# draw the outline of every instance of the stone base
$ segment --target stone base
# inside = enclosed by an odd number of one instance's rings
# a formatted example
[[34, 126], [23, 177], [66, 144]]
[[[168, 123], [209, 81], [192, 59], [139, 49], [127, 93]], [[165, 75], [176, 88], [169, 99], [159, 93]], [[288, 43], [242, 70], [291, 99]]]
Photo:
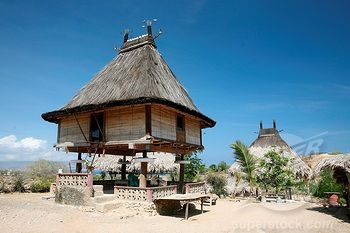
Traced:
[[88, 187], [78, 187], [62, 186], [57, 189], [55, 195], [55, 200], [57, 203], [70, 205], [83, 206], [89, 205], [91, 201], [90, 198], [93, 194], [93, 192], [92, 188]]

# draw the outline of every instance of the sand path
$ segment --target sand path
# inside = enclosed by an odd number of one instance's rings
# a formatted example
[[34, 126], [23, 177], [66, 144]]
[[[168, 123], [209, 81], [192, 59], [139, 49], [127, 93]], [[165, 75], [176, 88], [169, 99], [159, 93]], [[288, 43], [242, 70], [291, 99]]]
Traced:
[[217, 205], [204, 207], [205, 213], [201, 214], [197, 211], [191, 211], [189, 220], [183, 220], [183, 213], [175, 217], [157, 215], [152, 217], [147, 214], [131, 215], [131, 217], [117, 211], [112, 211], [107, 213], [93, 212], [87, 212], [80, 208], [56, 204], [52, 199], [48, 200], [42, 198], [46, 194], [14, 194], [0, 194], [0, 233], [15, 232], [29, 232], [42, 233], [55, 232], [59, 233], [68, 232], [82, 233], [97, 232], [150, 232], [154, 233], [175, 232], [196, 232], [200, 233], [211, 232], [308, 232], [341, 233], [350, 232], [350, 219], [344, 220], [344, 210], [328, 210], [324, 214], [324, 209], [308, 203], [256, 203], [252, 201], [242, 201], [238, 202], [227, 200], [218, 200]]

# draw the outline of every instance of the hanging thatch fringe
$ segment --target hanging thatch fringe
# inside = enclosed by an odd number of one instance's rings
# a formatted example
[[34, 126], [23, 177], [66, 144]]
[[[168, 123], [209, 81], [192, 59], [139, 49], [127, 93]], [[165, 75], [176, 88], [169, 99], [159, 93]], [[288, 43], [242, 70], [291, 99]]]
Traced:
[[336, 156], [329, 158], [325, 158], [320, 161], [315, 167], [315, 173], [317, 174], [321, 172], [323, 170], [327, 168], [329, 168], [333, 170], [337, 169], [341, 169], [345, 171], [350, 174], [350, 155], [336, 155]]
[[[179, 168], [179, 164], [174, 163], [175, 159], [175, 155], [168, 153], [162, 153], [159, 152], [155, 153], [148, 153], [147, 156], [149, 158], [155, 158], [154, 163], [148, 163], [148, 173], [165, 173], [176, 172]], [[123, 156], [113, 155], [105, 155], [104, 157], [100, 157], [95, 159], [94, 165], [95, 169], [104, 170], [102, 171], [120, 172], [122, 166], [119, 162], [123, 160]], [[126, 165], [127, 172], [139, 172], [141, 168], [141, 163], [137, 162], [131, 157], [127, 157], [127, 160], [131, 163]], [[142, 157], [141, 153], [140, 155], [135, 156], [138, 157]]]

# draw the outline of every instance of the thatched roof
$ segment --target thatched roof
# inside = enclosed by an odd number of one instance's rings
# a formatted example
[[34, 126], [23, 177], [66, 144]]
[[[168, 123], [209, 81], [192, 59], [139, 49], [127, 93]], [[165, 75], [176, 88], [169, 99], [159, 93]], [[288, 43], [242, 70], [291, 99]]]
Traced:
[[317, 174], [321, 172], [321, 171], [325, 169], [329, 169], [333, 170], [333, 175], [337, 180], [340, 183], [349, 183], [350, 181], [350, 155], [344, 155], [340, 154], [330, 158], [325, 158], [320, 161], [316, 166], [315, 169], [315, 173]]
[[119, 54], [108, 64], [89, 82], [64, 106], [58, 110], [42, 114], [43, 119], [48, 121], [57, 123], [58, 117], [77, 112], [91, 111], [103, 109], [109, 107], [125, 105], [151, 103], [157, 103], [166, 105], [195, 116], [203, 120], [205, 127], [212, 127], [216, 124], [213, 120], [199, 112], [199, 111], [185, 89], [176, 77], [157, 50], [150, 29], [149, 33], [140, 37], [131, 39], [124, 38], [124, 42]]
[[[276, 123], [274, 120], [273, 124], [273, 128], [269, 128], [265, 129], [262, 127], [262, 123], [260, 123], [260, 129], [258, 137], [249, 147], [249, 153], [255, 156], [258, 160], [262, 158], [270, 151], [274, 150], [279, 153], [283, 156], [291, 159], [292, 165], [291, 169], [295, 177], [303, 179], [311, 179], [313, 175], [313, 171], [297, 154], [281, 137], [276, 127]], [[234, 193], [238, 193], [242, 190], [249, 189], [248, 184], [244, 179], [237, 179], [236, 174], [242, 173], [240, 165], [235, 161], [228, 170], [232, 177], [232, 182], [230, 182], [230, 187], [227, 187]]]
[[[147, 155], [148, 158], [155, 158], [154, 163], [148, 163], [148, 173], [167, 173], [176, 172], [179, 168], [179, 164], [175, 162], [175, 155], [170, 153], [153, 152], [149, 152]], [[118, 162], [122, 160], [123, 156], [113, 155], [107, 155], [96, 158], [93, 164], [96, 170], [97, 169], [106, 171], [119, 172], [121, 171], [121, 167], [122, 165]], [[139, 172], [141, 168], [141, 163], [136, 162], [135, 158], [142, 157], [142, 155], [137, 155], [132, 158], [127, 156], [127, 160], [131, 163], [126, 166], [128, 172]]]
[[263, 157], [267, 153], [272, 150], [281, 153], [281, 155], [286, 157], [292, 160], [292, 171], [296, 177], [310, 179], [313, 174], [312, 170], [297, 154], [281, 137], [276, 127], [276, 123], [274, 120], [273, 124], [273, 128], [269, 128], [265, 129], [262, 126], [262, 122], [260, 125], [260, 129], [258, 137], [249, 147], [249, 152], [257, 157], [258, 159]]
[[316, 154], [305, 156], [302, 157], [302, 160], [314, 171], [317, 164], [319, 164], [320, 161], [325, 158], [331, 158], [335, 156], [336, 155], [332, 154], [323, 153], [321, 154]]

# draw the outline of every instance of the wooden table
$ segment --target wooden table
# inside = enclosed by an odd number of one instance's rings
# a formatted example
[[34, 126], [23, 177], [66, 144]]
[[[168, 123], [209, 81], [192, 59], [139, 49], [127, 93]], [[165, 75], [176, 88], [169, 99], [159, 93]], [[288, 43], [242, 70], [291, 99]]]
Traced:
[[201, 204], [201, 213], [203, 213], [203, 203], [205, 199], [210, 198], [210, 195], [206, 194], [197, 194], [193, 193], [195, 194], [175, 194], [170, 196], [159, 198], [157, 199], [160, 200], [171, 200], [180, 201], [184, 203], [185, 203], [186, 207], [185, 208], [185, 218], [187, 221], [188, 217], [188, 211], [189, 203], [195, 201], [200, 200]]

